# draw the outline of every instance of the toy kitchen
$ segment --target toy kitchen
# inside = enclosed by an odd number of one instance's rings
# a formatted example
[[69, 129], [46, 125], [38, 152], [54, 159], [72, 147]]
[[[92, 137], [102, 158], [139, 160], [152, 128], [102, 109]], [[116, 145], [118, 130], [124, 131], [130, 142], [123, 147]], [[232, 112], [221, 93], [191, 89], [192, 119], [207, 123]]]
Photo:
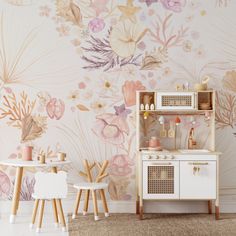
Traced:
[[208, 202], [208, 213], [212, 214], [212, 205], [214, 202], [215, 208], [215, 218], [219, 220], [219, 157], [221, 153], [215, 151], [215, 91], [211, 90], [206, 90], [202, 91], [136, 91], [137, 111], [137, 158], [138, 165], [137, 170], [137, 192], [136, 211], [140, 218], [143, 219], [144, 207], [144, 203], [149, 200], [203, 200]]

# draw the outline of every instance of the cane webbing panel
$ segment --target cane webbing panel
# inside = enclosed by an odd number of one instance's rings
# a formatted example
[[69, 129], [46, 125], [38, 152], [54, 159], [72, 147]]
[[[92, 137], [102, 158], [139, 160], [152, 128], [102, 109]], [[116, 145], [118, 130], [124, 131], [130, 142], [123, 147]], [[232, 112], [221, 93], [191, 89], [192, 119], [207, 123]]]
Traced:
[[174, 194], [174, 166], [148, 166], [148, 194]]

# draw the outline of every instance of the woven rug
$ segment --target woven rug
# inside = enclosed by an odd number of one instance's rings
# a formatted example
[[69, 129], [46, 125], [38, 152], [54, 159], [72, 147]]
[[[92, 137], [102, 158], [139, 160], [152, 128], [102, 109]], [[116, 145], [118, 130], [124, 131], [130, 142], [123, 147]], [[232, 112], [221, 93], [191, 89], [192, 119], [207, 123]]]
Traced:
[[220, 235], [225, 236], [236, 236], [236, 214], [222, 214], [221, 219], [217, 221], [214, 219], [214, 215], [202, 214], [145, 214], [144, 220], [139, 220], [136, 214], [111, 214], [111, 216], [107, 218], [101, 215], [99, 221], [94, 221], [93, 215], [79, 216], [73, 220], [69, 214], [69, 221], [69, 236], [135, 236], [173, 236], [190, 236], [194, 235], [199, 236], [216, 236]]

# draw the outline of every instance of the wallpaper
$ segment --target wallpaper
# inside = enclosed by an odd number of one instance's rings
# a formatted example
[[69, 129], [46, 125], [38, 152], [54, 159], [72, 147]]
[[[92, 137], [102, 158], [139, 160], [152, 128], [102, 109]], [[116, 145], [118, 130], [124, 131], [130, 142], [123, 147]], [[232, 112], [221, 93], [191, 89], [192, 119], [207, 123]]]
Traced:
[[[209, 86], [217, 90], [216, 138], [217, 150], [223, 152], [220, 163], [220, 194], [236, 189], [235, 158], [236, 132], [236, 48], [235, 44], [236, 36], [235, 15], [236, 1], [230, 0], [94, 0], [1, 0], [0, 7], [0, 159], [9, 159], [21, 158], [21, 145], [33, 145], [34, 156], [43, 152], [49, 157], [55, 156], [58, 151], [66, 152], [72, 164], [64, 168], [69, 171], [69, 184], [81, 179], [78, 173], [83, 168], [82, 161], [86, 158], [90, 161], [98, 161], [109, 160], [108, 192], [110, 200], [135, 200], [135, 91], [142, 89], [174, 89], [177, 84], [189, 83], [190, 87], [199, 82], [207, 75], [211, 77]], [[0, 198], [11, 199], [15, 173], [15, 168], [0, 166]], [[30, 200], [34, 184], [33, 169], [27, 169], [24, 176], [20, 200]], [[200, 138], [205, 139], [204, 132]]]

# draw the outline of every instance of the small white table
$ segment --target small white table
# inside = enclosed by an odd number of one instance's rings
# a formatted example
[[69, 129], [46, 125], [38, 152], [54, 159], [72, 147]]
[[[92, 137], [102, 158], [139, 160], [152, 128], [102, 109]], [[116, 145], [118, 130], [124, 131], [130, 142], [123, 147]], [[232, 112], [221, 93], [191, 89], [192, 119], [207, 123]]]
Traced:
[[[45, 168], [51, 168], [52, 172], [57, 173], [57, 168], [72, 163], [69, 161], [56, 161], [46, 160], [46, 164], [40, 164], [39, 161], [23, 161], [20, 159], [8, 159], [0, 161], [0, 165], [12, 166], [17, 168], [15, 180], [14, 189], [12, 200], [12, 205], [10, 219], [10, 223], [14, 223], [19, 205], [21, 187], [23, 172], [24, 167]], [[55, 204], [53, 201], [53, 206], [54, 208]]]

